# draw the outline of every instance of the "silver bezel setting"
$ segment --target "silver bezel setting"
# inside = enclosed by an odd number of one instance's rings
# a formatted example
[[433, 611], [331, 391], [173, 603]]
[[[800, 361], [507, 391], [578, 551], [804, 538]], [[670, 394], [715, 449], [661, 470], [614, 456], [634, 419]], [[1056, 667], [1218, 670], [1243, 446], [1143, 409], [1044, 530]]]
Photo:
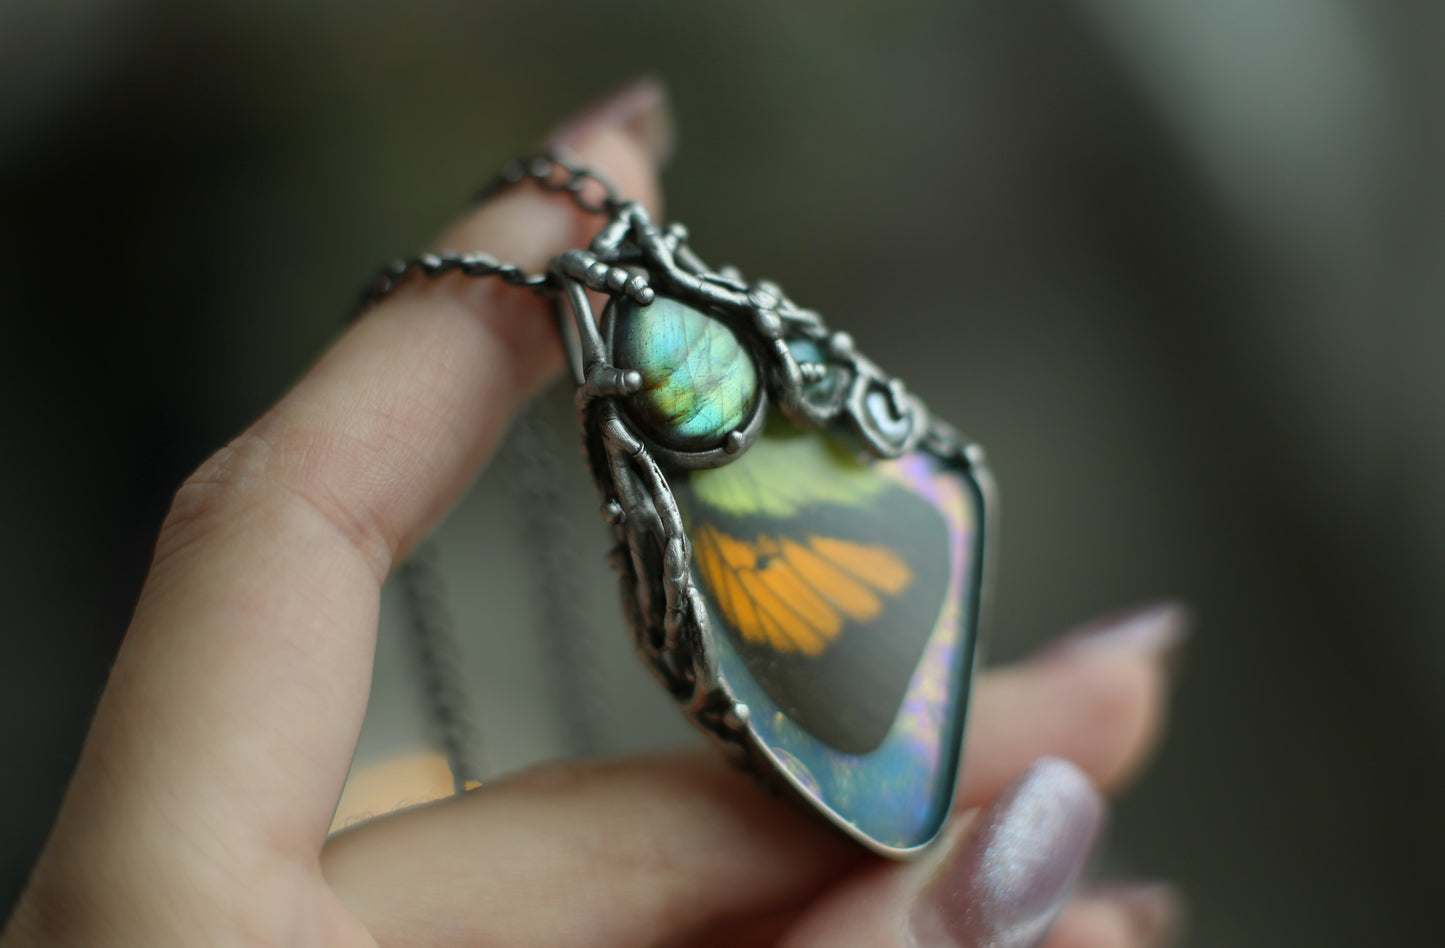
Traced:
[[[679, 225], [658, 229], [641, 204], [621, 204], [587, 250], [571, 250], [552, 260], [551, 274], [558, 284], [558, 320], [577, 388], [576, 400], [587, 458], [618, 541], [611, 558], [621, 577], [623, 601], [639, 655], [695, 723], [732, 758], [772, 787], [798, 793], [817, 811], [871, 850], [893, 858], [913, 857], [929, 844], [900, 849], [875, 841], [826, 805], [774, 761], [749, 728], [749, 708], [736, 698], [719, 672], [708, 611], [701, 592], [692, 581], [690, 544], [665, 471], [717, 467], [740, 455], [756, 440], [772, 404], [803, 429], [845, 426], [868, 453], [883, 460], [922, 450], [968, 475], [979, 492], [982, 509], [982, 554], [977, 560], [968, 640], [972, 646], [960, 701], [966, 704], [980, 653], [982, 614], [986, 609], [996, 526], [996, 494], [980, 448], [934, 417], [905, 386], [858, 352], [848, 334], [829, 330], [817, 313], [796, 306], [774, 283], [747, 283], [733, 268], [709, 269], [689, 246], [686, 229]], [[681, 452], [659, 443], [630, 419], [625, 400], [641, 386], [640, 375], [618, 368], [612, 361], [612, 335], [618, 298], [649, 305], [658, 293], [673, 297], [726, 322], [750, 351], [758, 369], [760, 396], [750, 419], [707, 451]], [[599, 325], [589, 291], [610, 296]], [[818, 359], [799, 359], [795, 350], [803, 342], [818, 353]]]

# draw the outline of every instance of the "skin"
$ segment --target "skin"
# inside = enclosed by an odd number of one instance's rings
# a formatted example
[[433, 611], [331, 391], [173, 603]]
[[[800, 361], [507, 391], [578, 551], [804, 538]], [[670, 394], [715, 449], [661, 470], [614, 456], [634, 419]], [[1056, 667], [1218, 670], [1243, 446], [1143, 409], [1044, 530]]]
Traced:
[[[610, 761], [551, 764], [450, 800], [383, 817], [328, 839], [327, 831], [365, 712], [382, 584], [391, 570], [446, 512], [484, 464], [515, 409], [559, 372], [560, 347], [541, 301], [493, 282], [456, 279], [409, 286], [348, 329], [278, 404], [186, 480], [161, 531], [151, 571], [49, 841], [0, 944], [5, 948], [96, 946], [551, 946], [908, 944], [903, 918], [948, 848], [919, 864], [885, 864], [786, 804], [764, 796], [710, 753], [691, 751]], [[1137, 769], [1158, 731], [1167, 679], [1158, 655], [1119, 649], [1044, 659], [987, 674], [978, 688], [957, 824], [1042, 754], [1069, 758], [1104, 789], [1117, 789]], [[495, 200], [458, 223], [438, 245], [490, 251], [534, 269], [561, 248], [585, 245], [595, 224], [562, 201], [525, 189]], [[658, 211], [659, 193], [649, 152], [624, 130], [603, 126], [575, 145], [577, 156]], [[1049, 944], [1074, 948], [1135, 945], [1122, 908], [1082, 896], [1067, 909]]]

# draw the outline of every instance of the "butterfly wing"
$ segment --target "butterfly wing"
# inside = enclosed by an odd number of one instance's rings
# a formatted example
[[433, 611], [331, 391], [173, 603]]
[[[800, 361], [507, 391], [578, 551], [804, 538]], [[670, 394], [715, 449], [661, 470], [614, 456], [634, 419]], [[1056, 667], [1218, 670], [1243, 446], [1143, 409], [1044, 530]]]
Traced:
[[940, 612], [948, 587], [948, 530], [941, 516], [926, 500], [883, 472], [878, 464], [859, 460], [827, 434], [770, 431], [741, 458], [724, 468], [694, 474], [675, 489], [690, 527], [696, 580], [708, 599], [714, 626], [729, 637], [748, 670], [778, 707], [821, 741], [844, 753], [863, 754], [876, 748], [888, 734]]

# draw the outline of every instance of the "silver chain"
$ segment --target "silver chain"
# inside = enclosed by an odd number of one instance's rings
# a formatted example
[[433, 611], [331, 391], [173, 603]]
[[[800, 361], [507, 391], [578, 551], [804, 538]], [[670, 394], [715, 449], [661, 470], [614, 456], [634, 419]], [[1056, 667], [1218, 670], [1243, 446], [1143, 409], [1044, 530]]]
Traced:
[[[437, 251], [397, 260], [385, 267], [364, 289], [358, 307], [358, 314], [392, 293], [414, 272], [432, 280], [455, 272], [474, 278], [496, 277], [509, 285], [530, 289], [544, 296], [556, 292], [556, 280], [548, 273], [528, 273], [515, 264], [502, 262], [486, 252], [464, 253]], [[610, 182], [597, 173], [576, 165], [560, 155], [539, 155], [512, 161], [490, 182], [477, 193], [475, 201], [482, 202], [529, 181], [545, 191], [565, 193], [583, 212], [611, 216], [622, 204]]]
[[553, 670], [562, 736], [568, 754], [575, 756], [589, 756], [602, 750], [606, 709], [601, 694], [594, 637], [586, 632], [591, 619], [584, 602], [572, 522], [566, 514], [557, 432], [534, 404], [519, 412], [500, 457], [521, 514], [521, 543], [534, 564], [534, 593], [538, 635], [547, 653], [547, 666]]
[[433, 736], [445, 753], [456, 793], [464, 792], [469, 781], [479, 781], [480, 775], [471, 754], [478, 736], [472, 722], [461, 674], [453, 617], [438, 562], [436, 543], [428, 539], [418, 546], [398, 570], [398, 578], [411, 619], [414, 632], [413, 642], [428, 705]]
[[[560, 699], [565, 739], [572, 754], [589, 754], [599, 750], [602, 710], [597, 701], [596, 663], [590, 652], [590, 638], [581, 632], [588, 621], [578, 586], [568, 522], [559, 512], [562, 499], [555, 433], [534, 407], [523, 410], [504, 449], [524, 515], [524, 541], [536, 565], [540, 630], [553, 664], [563, 675]], [[434, 737], [444, 750], [457, 794], [481, 776], [471, 751], [480, 734], [473, 725], [460, 669], [454, 622], [433, 541], [425, 541], [399, 569], [398, 578], [409, 610]], [[501, 262], [489, 254], [441, 251], [400, 259], [386, 266], [364, 289], [353, 318], [394, 292], [414, 273], [431, 280], [455, 272], [471, 278], [495, 278], [546, 297], [556, 292], [555, 280], [549, 273], [528, 273], [514, 264]], [[511, 161], [475, 198], [479, 203], [529, 181], [546, 192], [564, 193], [584, 212], [610, 216], [622, 205], [613, 187], [605, 178], [558, 155], [540, 155]]]

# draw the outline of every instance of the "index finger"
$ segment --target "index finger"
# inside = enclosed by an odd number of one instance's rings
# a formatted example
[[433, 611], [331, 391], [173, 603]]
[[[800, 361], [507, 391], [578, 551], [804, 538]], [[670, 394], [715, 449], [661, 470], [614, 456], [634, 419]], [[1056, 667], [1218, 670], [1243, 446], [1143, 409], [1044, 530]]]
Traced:
[[[55, 831], [100, 841], [90, 859], [113, 858], [115, 874], [145, 873], [137, 854], [153, 854], [162, 872], [168, 840], [180, 839], [233, 862], [280, 855], [315, 861], [347, 770], [367, 698], [381, 584], [396, 559], [454, 503], [496, 442], [513, 410], [560, 367], [560, 349], [547, 305], [525, 291], [456, 276], [404, 288], [350, 328], [271, 411], [198, 470], [180, 490], [159, 539], [154, 562]], [[533, 270], [562, 249], [585, 244], [599, 224], [566, 201], [529, 188], [515, 191], [473, 213], [443, 238], [443, 245], [463, 251], [484, 250]], [[636, 114], [590, 125], [573, 147], [579, 161], [609, 176], [625, 196], [656, 204], [655, 137], [637, 134]], [[649, 109], [663, 107], [655, 91]]]

